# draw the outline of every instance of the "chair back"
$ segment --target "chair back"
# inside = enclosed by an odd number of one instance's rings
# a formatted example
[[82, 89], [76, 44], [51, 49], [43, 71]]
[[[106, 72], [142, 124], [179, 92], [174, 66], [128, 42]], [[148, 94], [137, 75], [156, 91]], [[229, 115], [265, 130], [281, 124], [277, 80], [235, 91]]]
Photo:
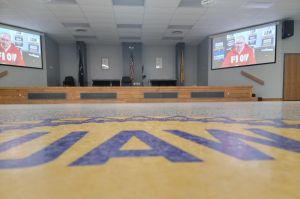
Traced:
[[75, 86], [75, 81], [73, 77], [71, 76], [66, 76], [64, 81], [63, 82], [63, 86]]
[[130, 77], [128, 76], [123, 76], [121, 82], [123, 87], [124, 86], [131, 86], [132, 85], [132, 81]]

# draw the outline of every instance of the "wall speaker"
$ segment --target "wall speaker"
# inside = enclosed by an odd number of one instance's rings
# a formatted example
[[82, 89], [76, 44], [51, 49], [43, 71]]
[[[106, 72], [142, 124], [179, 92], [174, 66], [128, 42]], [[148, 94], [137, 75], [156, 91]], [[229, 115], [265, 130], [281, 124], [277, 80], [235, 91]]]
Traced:
[[294, 20], [285, 20], [284, 22], [283, 20], [282, 27], [282, 39], [284, 39], [290, 37], [294, 35]]

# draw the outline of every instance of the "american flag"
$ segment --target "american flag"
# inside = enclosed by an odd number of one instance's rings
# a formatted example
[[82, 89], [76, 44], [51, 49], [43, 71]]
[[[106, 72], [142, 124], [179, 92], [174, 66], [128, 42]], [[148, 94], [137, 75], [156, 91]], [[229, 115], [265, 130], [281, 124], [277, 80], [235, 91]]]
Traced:
[[130, 57], [130, 61], [129, 65], [130, 69], [130, 76], [133, 83], [134, 80], [134, 72], [135, 74], [134, 68], [135, 62], [134, 64], [134, 59], [133, 52], [131, 52]]

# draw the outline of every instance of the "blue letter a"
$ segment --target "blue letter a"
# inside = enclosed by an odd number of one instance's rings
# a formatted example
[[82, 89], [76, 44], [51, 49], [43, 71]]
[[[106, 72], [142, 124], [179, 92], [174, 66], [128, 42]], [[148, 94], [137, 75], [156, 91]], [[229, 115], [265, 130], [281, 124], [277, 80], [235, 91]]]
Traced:
[[[187, 153], [176, 147], [171, 145], [160, 139], [144, 131], [122, 131], [104, 143], [100, 145], [80, 158], [74, 162], [69, 165], [73, 166], [94, 165], [103, 164], [113, 157], [137, 157], [158, 156], [162, 156], [172, 162], [200, 162], [201, 160]], [[141, 150], [120, 150], [122, 146], [128, 142], [133, 136], [134, 136], [148, 145], [153, 149]]]
[[247, 161], [252, 160], [272, 160], [272, 157], [264, 153], [245, 143], [241, 140], [248, 140], [252, 139], [256, 139], [255, 142], [262, 141], [267, 141], [260, 138], [256, 138], [240, 134], [214, 129], [208, 129], [207, 131], [217, 139], [219, 140], [219, 142], [207, 139], [203, 137], [190, 134], [182, 131], [176, 130], [165, 130], [167, 132], [180, 137], [191, 141], [198, 144], [202, 145], [230, 156], [238, 159]]
[[167, 132], [180, 137], [210, 148], [241, 160], [273, 160], [274, 158], [258, 150], [244, 142], [244, 141], [256, 143], [281, 149], [298, 153], [300, 153], [300, 143], [299, 141], [270, 132], [260, 129], [246, 129], [268, 139], [265, 139], [237, 133], [214, 129], [208, 129], [207, 131], [217, 139], [220, 141], [218, 142], [177, 130], [167, 130]]

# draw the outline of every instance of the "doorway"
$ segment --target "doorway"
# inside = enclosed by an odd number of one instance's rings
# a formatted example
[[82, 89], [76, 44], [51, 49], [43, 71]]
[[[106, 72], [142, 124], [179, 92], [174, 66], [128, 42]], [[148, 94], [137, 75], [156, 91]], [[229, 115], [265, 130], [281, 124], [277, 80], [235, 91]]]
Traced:
[[285, 54], [284, 59], [284, 95], [283, 99], [288, 101], [289, 100], [300, 100], [300, 54]]

